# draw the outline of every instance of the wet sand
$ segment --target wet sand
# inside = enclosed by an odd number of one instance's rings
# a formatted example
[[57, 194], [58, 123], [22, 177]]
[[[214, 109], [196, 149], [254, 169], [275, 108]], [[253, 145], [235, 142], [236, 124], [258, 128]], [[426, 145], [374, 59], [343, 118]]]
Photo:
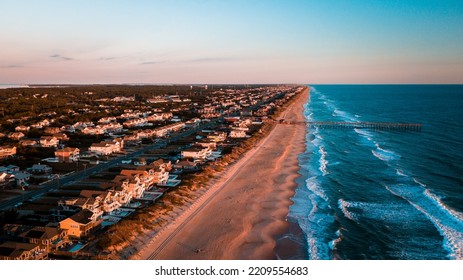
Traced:
[[[291, 228], [286, 219], [296, 184], [295, 180], [299, 176], [298, 155], [305, 150], [306, 125], [296, 125], [277, 124], [274, 129], [240, 160], [223, 173], [219, 180], [215, 181], [207, 193], [200, 198], [163, 230], [145, 242], [143, 248], [131, 259], [171, 259], [175, 260], [188, 259], [275, 259], [276, 239]], [[308, 100], [308, 90], [306, 90], [280, 115], [283, 119], [291, 121], [304, 121], [303, 104]], [[290, 256], [300, 254], [300, 248], [293, 243], [279, 242], [278, 248], [279, 254]]]

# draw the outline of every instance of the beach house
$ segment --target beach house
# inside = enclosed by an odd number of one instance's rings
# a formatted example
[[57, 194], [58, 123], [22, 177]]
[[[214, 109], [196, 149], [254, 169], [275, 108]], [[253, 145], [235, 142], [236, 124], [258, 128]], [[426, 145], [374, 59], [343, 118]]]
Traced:
[[18, 235], [31, 244], [37, 244], [40, 248], [44, 250], [48, 253], [66, 244], [67, 235], [65, 231], [61, 229], [54, 227], [45, 227], [37, 226]]
[[90, 210], [84, 209], [75, 214], [70, 217], [63, 220], [59, 223], [61, 229], [66, 231], [67, 235], [72, 238], [81, 238], [87, 236], [101, 224], [102, 219], [96, 217], [94, 213]]
[[44, 180], [48, 180], [52, 178], [52, 169], [50, 166], [41, 164], [36, 164], [29, 168], [29, 172], [30, 172], [32, 178], [37, 179]]
[[8, 157], [16, 154], [16, 147], [14, 146], [0, 146], [0, 159]]
[[18, 172], [14, 174], [15, 178], [16, 185], [19, 187], [26, 187], [30, 184], [28, 183], [32, 175], [26, 172]]
[[207, 147], [196, 146], [189, 148], [182, 151], [181, 150], [181, 154], [182, 158], [189, 158], [203, 160], [205, 159], [212, 154], [212, 151]]
[[206, 137], [212, 141], [217, 142], [222, 142], [226, 140], [227, 136], [228, 135], [224, 132], [214, 132], [210, 134]]
[[21, 139], [23, 140], [20, 140], [19, 144], [24, 147], [30, 146], [28, 147], [33, 147], [37, 145], [37, 141], [35, 140], [25, 139]]
[[43, 147], [57, 147], [59, 143], [59, 141], [56, 137], [52, 136], [42, 136], [40, 139], [40, 145]]
[[54, 137], [60, 141], [61, 142], [70, 140], [69, 139], [69, 137], [64, 133], [57, 133], [53, 134], [53, 136]]
[[229, 136], [231, 138], [246, 138], [247, 136], [246, 132], [243, 130], [239, 130], [233, 129], [235, 130], [230, 131]]
[[107, 141], [103, 141], [99, 143], [95, 143], [90, 146], [89, 151], [91, 151], [97, 154], [98, 155], [109, 155], [118, 152], [122, 151], [124, 144], [124, 140], [120, 138], [115, 139]]
[[38, 244], [23, 243], [21, 242], [8, 241], [0, 244], [0, 260], [38, 260], [43, 259], [46, 255], [43, 249], [42, 250]]
[[55, 151], [55, 156], [58, 158], [59, 162], [68, 163], [74, 162], [78, 160], [80, 151], [80, 149], [76, 148], [66, 147], [66, 148]]
[[17, 141], [25, 137], [25, 134], [22, 132], [13, 132], [8, 134], [8, 138], [12, 140], [17, 140]]
[[73, 162], [78, 160], [80, 151], [79, 148], [75, 148], [67, 147], [66, 148], [59, 150], [58, 149], [55, 153], [56, 158], [57, 157], [59, 162]]
[[17, 126], [15, 129], [16, 132], [26, 132], [30, 130], [30, 127], [29, 126], [19, 125], [21, 126]]

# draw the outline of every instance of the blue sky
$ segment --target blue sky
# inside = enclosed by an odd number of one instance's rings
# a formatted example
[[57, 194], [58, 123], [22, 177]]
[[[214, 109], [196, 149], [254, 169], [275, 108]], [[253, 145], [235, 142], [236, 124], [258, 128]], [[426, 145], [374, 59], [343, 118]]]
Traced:
[[54, 0], [0, 0], [0, 39], [0, 83], [463, 83], [463, 1], [444, 0], [385, 1], [340, 0], [306, 1], [288, 0], [233, 1], [221, 0], [122, 1]]

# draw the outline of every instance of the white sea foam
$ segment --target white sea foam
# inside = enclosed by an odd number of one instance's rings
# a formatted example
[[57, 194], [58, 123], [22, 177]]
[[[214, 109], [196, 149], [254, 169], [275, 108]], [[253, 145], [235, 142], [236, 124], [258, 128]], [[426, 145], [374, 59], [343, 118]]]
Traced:
[[337, 244], [339, 244], [342, 240], [342, 235], [340, 230], [337, 230], [336, 233], [337, 238], [329, 242], [329, 246], [331, 250], [334, 250], [336, 248]]
[[337, 116], [342, 118], [343, 120], [353, 122], [357, 121], [357, 119], [351, 114], [347, 112], [341, 110], [337, 108], [335, 108], [332, 114], [332, 115], [336, 117]]
[[396, 169], [396, 174], [403, 177], [409, 177], [402, 171], [404, 170], [398, 169]]
[[354, 131], [359, 134], [363, 136], [371, 137], [373, 136], [371, 132], [364, 130], [365, 129], [354, 128]]
[[372, 137], [373, 137], [372, 133], [368, 131], [362, 129], [354, 128], [354, 130], [358, 135], [362, 137], [363, 143], [364, 144], [368, 146], [373, 147], [376, 142], [374, 142]]
[[353, 205], [349, 202], [348, 202], [341, 198], [341, 199], [338, 200], [338, 206], [339, 208], [343, 213], [345, 217], [353, 221], [358, 223], [358, 218], [356, 214], [349, 211], [348, 208], [352, 206]]
[[376, 143], [376, 148], [378, 149], [371, 151], [374, 156], [383, 161], [389, 161], [396, 160], [400, 158], [401, 157], [392, 151], [384, 149], [379, 146], [380, 145]]
[[383, 161], [389, 161], [389, 157], [386, 156], [382, 154], [377, 152], [378, 151], [373, 150], [371, 151], [374, 156], [379, 159]]
[[307, 196], [310, 202], [306, 204], [311, 206], [307, 214], [304, 215], [303, 212], [299, 212], [299, 216], [297, 218], [299, 224], [307, 237], [308, 250], [309, 258], [315, 260], [330, 259], [329, 247], [325, 240], [331, 236], [327, 230], [334, 222], [334, 216], [328, 202], [328, 198], [324, 191], [321, 188], [317, 177], [313, 176], [306, 180], [307, 191]]
[[397, 196], [401, 197], [407, 201], [418, 210], [424, 214], [434, 225], [444, 238], [444, 248], [448, 250], [450, 258], [459, 259], [463, 259], [463, 214], [450, 208], [446, 205], [434, 194], [420, 186], [399, 184], [399, 185], [388, 186], [386, 187], [389, 191]]
[[316, 147], [320, 147], [324, 144], [323, 143], [324, 138], [320, 135], [318, 126], [317, 128], [316, 126], [312, 132], [311, 132], [314, 137], [313, 138], [313, 139], [309, 141]]
[[[325, 201], [328, 201], [328, 197], [325, 193], [320, 187], [319, 183], [316, 176], [312, 176], [306, 180], [306, 185], [308, 190], [309, 190], [314, 194]], [[316, 202], [315, 200], [314, 202]]]
[[433, 194], [430, 190], [426, 189], [424, 192], [424, 195], [430, 198], [433, 202], [446, 211], [456, 219], [462, 222], [463, 222], [463, 213], [457, 211], [451, 208], [443, 202], [442, 201], [440, 197], [435, 194]]
[[321, 144], [322, 146], [322, 144], [321, 140], [323, 139], [316, 138], [312, 140], [311, 141], [311, 142], [314, 146], [319, 147]]
[[308, 121], [312, 121], [313, 119], [313, 112], [310, 113], [310, 114], [306, 116], [306, 118]]
[[320, 164], [319, 169], [322, 173], [323, 176], [325, 176], [329, 174], [327, 170], [328, 161], [326, 159], [327, 152], [325, 151], [324, 146], [320, 146], [319, 149], [320, 156], [319, 163]]
[[418, 180], [419, 179], [413, 178], [413, 181], [423, 187], [427, 187], [426, 184], [423, 183]]
[[404, 225], [412, 221], [416, 221], [418, 218], [415, 213], [411, 212], [402, 204], [380, 203], [365, 202], [353, 201], [348, 201], [341, 199], [338, 202], [338, 207], [343, 213], [345, 217], [356, 222], [361, 222], [361, 219], [371, 219], [383, 222], [387, 222], [389, 224], [399, 224]]

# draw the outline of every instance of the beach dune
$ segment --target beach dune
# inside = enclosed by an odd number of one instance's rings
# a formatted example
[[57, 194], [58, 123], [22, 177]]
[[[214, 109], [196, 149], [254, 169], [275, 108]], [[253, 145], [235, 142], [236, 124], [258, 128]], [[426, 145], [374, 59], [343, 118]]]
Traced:
[[[171, 259], [175, 260], [190, 259], [275, 259], [276, 238], [288, 230], [287, 215], [296, 184], [295, 180], [298, 176], [298, 155], [304, 151], [306, 130], [305, 125], [295, 125], [277, 124], [274, 129], [240, 160], [226, 171], [204, 196], [185, 213], [177, 218], [169, 227], [157, 234], [155, 238], [136, 254], [136, 259]], [[304, 121], [303, 104], [308, 100], [308, 90], [305, 90], [280, 116], [286, 120], [295, 121]]]

